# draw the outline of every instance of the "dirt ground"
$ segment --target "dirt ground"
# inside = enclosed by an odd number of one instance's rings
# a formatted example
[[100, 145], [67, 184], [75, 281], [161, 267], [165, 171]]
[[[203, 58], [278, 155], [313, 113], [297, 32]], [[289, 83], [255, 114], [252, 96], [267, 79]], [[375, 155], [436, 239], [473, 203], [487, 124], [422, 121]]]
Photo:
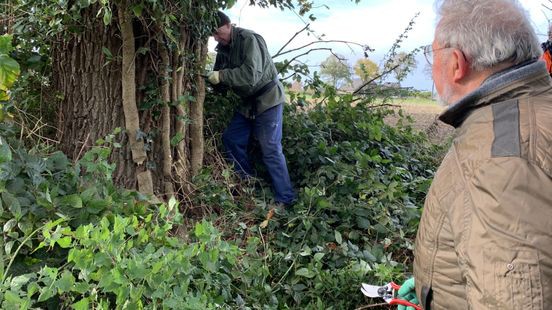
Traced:
[[[444, 111], [444, 107], [437, 104], [429, 103], [410, 103], [406, 101], [399, 101], [391, 103], [400, 107], [392, 107], [396, 110], [402, 109], [407, 114], [411, 116], [414, 120], [414, 126], [420, 130], [425, 131], [433, 142], [437, 143], [445, 140], [452, 136], [454, 128], [438, 120], [438, 116]], [[388, 120], [391, 124], [397, 121], [397, 117], [389, 117]]]

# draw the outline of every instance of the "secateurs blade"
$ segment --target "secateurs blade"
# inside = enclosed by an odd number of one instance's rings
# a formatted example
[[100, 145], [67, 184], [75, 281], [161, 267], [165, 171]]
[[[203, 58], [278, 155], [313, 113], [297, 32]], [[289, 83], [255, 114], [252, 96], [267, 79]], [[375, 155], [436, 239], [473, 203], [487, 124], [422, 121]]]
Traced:
[[412, 307], [417, 310], [421, 310], [423, 309], [419, 306], [410, 302], [396, 297], [396, 292], [400, 289], [400, 285], [393, 282], [391, 282], [383, 286], [370, 285], [363, 283], [361, 287], [361, 292], [366, 296], [373, 298], [383, 298], [385, 302], [391, 305], [401, 305], [409, 307]]

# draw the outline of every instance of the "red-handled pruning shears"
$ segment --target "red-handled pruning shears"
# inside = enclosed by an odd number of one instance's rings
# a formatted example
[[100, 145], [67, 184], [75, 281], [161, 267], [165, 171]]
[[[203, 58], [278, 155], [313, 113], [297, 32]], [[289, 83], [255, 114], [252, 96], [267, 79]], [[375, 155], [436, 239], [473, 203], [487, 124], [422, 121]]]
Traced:
[[396, 298], [396, 292], [400, 289], [400, 285], [393, 282], [391, 282], [383, 286], [370, 285], [363, 283], [362, 284], [361, 290], [364, 295], [373, 298], [383, 298], [388, 304], [393, 305], [401, 305], [405, 306], [412, 307], [417, 310], [423, 310], [420, 306], [412, 303], [408, 301], [402, 299]]

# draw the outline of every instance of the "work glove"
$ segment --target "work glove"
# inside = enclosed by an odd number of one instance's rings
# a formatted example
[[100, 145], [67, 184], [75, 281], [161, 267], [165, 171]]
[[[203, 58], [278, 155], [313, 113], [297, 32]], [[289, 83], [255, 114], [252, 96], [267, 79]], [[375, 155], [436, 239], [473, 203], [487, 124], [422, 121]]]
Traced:
[[219, 71], [211, 71], [208, 76], [208, 80], [211, 84], [216, 85], [220, 83], [220, 76]]
[[[416, 295], [415, 288], [415, 282], [414, 277], [411, 277], [403, 283], [397, 293], [397, 298], [405, 300], [417, 305], [419, 304], [419, 302]], [[414, 310], [414, 308], [401, 305], [398, 305], [398, 310]]]

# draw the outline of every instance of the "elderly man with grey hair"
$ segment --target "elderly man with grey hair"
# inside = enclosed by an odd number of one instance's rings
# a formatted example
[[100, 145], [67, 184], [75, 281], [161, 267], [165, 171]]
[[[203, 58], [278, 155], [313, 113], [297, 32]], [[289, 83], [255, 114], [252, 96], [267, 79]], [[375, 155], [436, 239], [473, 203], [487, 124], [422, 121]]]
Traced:
[[416, 239], [414, 274], [416, 295], [402, 291], [401, 296], [417, 296], [424, 309], [552, 309], [552, 82], [543, 61], [538, 60], [541, 52], [538, 40], [525, 11], [516, 0], [444, 0], [437, 3], [438, 19], [433, 44], [425, 49], [425, 54], [432, 67], [433, 78], [440, 99], [449, 106], [439, 119], [457, 128], [451, 147], [436, 174], [426, 200]]

